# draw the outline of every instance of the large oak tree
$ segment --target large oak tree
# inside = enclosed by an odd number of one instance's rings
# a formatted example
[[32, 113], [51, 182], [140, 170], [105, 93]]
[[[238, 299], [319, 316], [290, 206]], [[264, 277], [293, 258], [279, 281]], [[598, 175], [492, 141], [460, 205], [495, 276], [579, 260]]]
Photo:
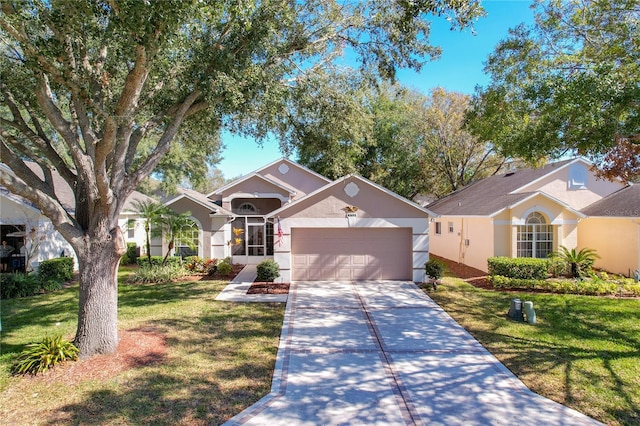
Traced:
[[[0, 171], [0, 184], [35, 203], [73, 247], [79, 261], [80, 294], [78, 326], [75, 340], [83, 357], [115, 351], [117, 344], [117, 266], [124, 249], [117, 221], [125, 200], [146, 176], [176, 167], [162, 162], [173, 148], [189, 153], [189, 163], [202, 164], [217, 151], [217, 136], [221, 128], [261, 137], [289, 121], [289, 106], [293, 98], [331, 95], [314, 91], [314, 75], [335, 72], [337, 60], [347, 49], [363, 71], [392, 79], [398, 67], [419, 68], [422, 62], [439, 53], [428, 41], [429, 19], [436, 15], [448, 17], [455, 26], [465, 26], [481, 12], [477, 3], [452, 0], [420, 1], [207, 1], [185, 0], [141, 1], [133, 0], [6, 0], [0, 4], [0, 157], [12, 172]], [[54, 169], [75, 193], [75, 211], [66, 210], [57, 197], [52, 174]], [[43, 173], [34, 173], [25, 160], [38, 163]]]
[[638, 158], [640, 139], [640, 2], [636, 0], [537, 0], [535, 4], [535, 24], [531, 26], [522, 25], [511, 30], [508, 38], [501, 42], [488, 60], [486, 70], [491, 76], [491, 83], [477, 92], [470, 121], [471, 127], [476, 134], [495, 143], [505, 155], [523, 158], [533, 162], [549, 156], [558, 157], [568, 153], [576, 153], [591, 157], [602, 166], [606, 176], [608, 169], [631, 179], [640, 177], [640, 167]]

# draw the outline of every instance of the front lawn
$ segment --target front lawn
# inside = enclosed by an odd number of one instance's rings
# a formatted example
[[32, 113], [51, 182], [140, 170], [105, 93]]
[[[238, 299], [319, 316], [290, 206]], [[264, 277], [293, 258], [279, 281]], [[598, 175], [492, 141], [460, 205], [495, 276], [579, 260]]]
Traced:
[[[431, 297], [525, 383], [532, 390], [601, 421], [613, 425], [640, 425], [640, 300], [602, 297], [515, 292], [504, 292], [478, 289], [457, 278], [445, 277], [436, 292], [427, 292]], [[506, 316], [512, 297], [533, 302], [538, 325], [509, 321]]]
[[5, 424], [220, 424], [256, 401], [269, 392], [284, 312], [284, 304], [241, 303], [221, 302], [213, 300], [227, 283], [222, 281], [202, 281], [138, 285], [124, 284], [128, 271], [119, 273], [119, 330], [153, 330], [166, 337], [167, 349], [163, 361], [139, 366], [113, 375], [105, 379], [87, 379], [75, 384], [67, 382], [64, 377], [48, 380], [9, 376], [8, 372], [12, 362], [25, 345], [49, 335], [61, 334], [72, 340], [77, 321], [78, 285], [49, 294], [26, 298], [1, 301], [2, 337], [0, 360], [0, 417]]

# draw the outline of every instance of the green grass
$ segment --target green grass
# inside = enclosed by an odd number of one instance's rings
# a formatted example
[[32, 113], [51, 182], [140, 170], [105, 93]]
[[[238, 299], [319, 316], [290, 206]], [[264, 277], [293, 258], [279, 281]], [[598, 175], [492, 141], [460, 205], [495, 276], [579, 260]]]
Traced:
[[[617, 425], [640, 425], [640, 300], [570, 295], [562, 295], [520, 292], [501, 292], [477, 289], [457, 278], [447, 277], [437, 291], [427, 293], [527, 385], [532, 390], [608, 424]], [[505, 317], [512, 297], [533, 302], [537, 318], [537, 325], [511, 321]]]
[[76, 385], [60, 380], [43, 381], [8, 375], [11, 364], [26, 344], [38, 340], [47, 335], [60, 334], [73, 339], [77, 318], [78, 287], [74, 286], [54, 293], [28, 298], [2, 301], [2, 342], [0, 360], [0, 419], [10, 424], [219, 424], [238, 413], [269, 392], [284, 312], [284, 304], [259, 304], [220, 302], [213, 300], [227, 283], [220, 281], [198, 281], [135, 286], [124, 284], [128, 270], [119, 272], [119, 329], [152, 328], [161, 332], [167, 340], [168, 349], [163, 362], [130, 369], [105, 380], [86, 380]]

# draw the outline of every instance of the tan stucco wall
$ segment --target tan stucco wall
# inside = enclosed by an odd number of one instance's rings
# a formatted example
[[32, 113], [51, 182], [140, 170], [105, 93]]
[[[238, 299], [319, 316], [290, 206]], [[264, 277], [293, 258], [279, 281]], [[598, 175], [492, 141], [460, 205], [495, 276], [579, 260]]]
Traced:
[[569, 189], [568, 185], [569, 179], [569, 167], [565, 167], [522, 189], [522, 192], [527, 192], [540, 191], [545, 193], [564, 202], [573, 208], [579, 210], [589, 205], [622, 188], [624, 185], [618, 182], [613, 182], [596, 179], [594, 173], [589, 170], [589, 166], [587, 164], [587, 182], [586, 189]]
[[[316, 195], [302, 201], [283, 212], [283, 217], [335, 218], [346, 218], [345, 206], [354, 206], [359, 209], [355, 212], [357, 218], [403, 218], [428, 217], [427, 213], [380, 190], [356, 179], [347, 179]], [[354, 197], [345, 194], [345, 188], [351, 183], [357, 185], [358, 191]]]
[[[229, 188], [222, 193], [222, 198], [234, 197], [234, 194], [242, 193], [249, 194], [260, 193], [275, 194], [279, 194], [287, 200], [289, 197], [289, 192], [285, 189], [278, 185], [276, 185], [258, 176], [253, 176]], [[285, 185], [285, 187], [290, 188], [290, 185]]]
[[[295, 189], [296, 193], [294, 199], [297, 199], [326, 185], [329, 181], [306, 170], [290, 163], [283, 161], [279, 161], [260, 171], [260, 174], [287, 187]], [[283, 174], [280, 169], [284, 165], [281, 169], [287, 172]]]
[[[495, 240], [491, 219], [484, 217], [464, 217], [466, 218], [442, 216], [430, 224], [430, 253], [485, 271], [487, 270], [487, 258], [493, 256]], [[435, 234], [436, 222], [442, 222], [442, 234]], [[449, 222], [453, 222], [453, 232], [449, 232]]]
[[640, 218], [602, 218], [594, 217], [581, 220], [578, 226], [578, 249], [587, 248], [594, 249], [601, 258], [596, 261], [594, 266], [610, 272], [627, 275], [640, 267]]

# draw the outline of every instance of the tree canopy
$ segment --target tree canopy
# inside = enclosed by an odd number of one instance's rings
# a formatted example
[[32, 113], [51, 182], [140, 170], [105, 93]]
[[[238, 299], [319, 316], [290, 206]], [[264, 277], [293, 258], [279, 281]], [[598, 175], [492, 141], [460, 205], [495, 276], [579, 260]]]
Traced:
[[484, 139], [492, 141], [504, 155], [523, 158], [532, 162], [547, 157], [558, 157], [568, 153], [575, 153], [589, 157], [602, 165], [605, 171], [616, 162], [602, 161], [602, 157], [614, 149], [614, 156], [632, 154], [616, 164], [633, 163], [633, 154], [638, 155], [637, 146], [640, 141], [640, 3], [636, 0], [588, 0], [582, 1], [540, 0], [535, 2], [535, 25], [529, 27], [521, 25], [511, 30], [507, 39], [501, 42], [488, 60], [486, 70], [492, 78], [488, 87], [479, 89], [474, 100], [474, 110], [470, 117], [470, 128]]
[[331, 115], [322, 109], [323, 102], [315, 103], [321, 109], [292, 138], [291, 144], [298, 151], [301, 163], [332, 179], [338, 178], [348, 173], [357, 173], [407, 198], [413, 198], [418, 194], [439, 198], [473, 181], [498, 172], [503, 164], [503, 158], [496, 153], [492, 145], [472, 135], [464, 128], [465, 116], [469, 106], [469, 96], [436, 88], [427, 95], [396, 85], [381, 85], [375, 88], [360, 84], [334, 79], [333, 85], [342, 84], [342, 91], [349, 94], [349, 103], [339, 115]]
[[[327, 85], [318, 93], [317, 76], [336, 74], [340, 58], [347, 50], [364, 75], [393, 79], [397, 68], [420, 68], [422, 63], [440, 54], [429, 42], [429, 20], [436, 16], [447, 17], [454, 27], [466, 26], [482, 12], [477, 1], [446, 0], [405, 2], [388, 0], [356, 2], [320, 1], [226, 1], [168, 0], [154, 2], [119, 0], [14, 0], [0, 3], [0, 156], [11, 172], [0, 170], [1, 185], [35, 203], [73, 247], [79, 260], [80, 278], [79, 326], [75, 339], [83, 356], [114, 351], [117, 343], [117, 297], [116, 268], [125, 248], [117, 218], [128, 196], [152, 170], [161, 173], [177, 169], [170, 152], [181, 154], [180, 171], [196, 174], [207, 170], [200, 166], [216, 153], [220, 128], [261, 138], [272, 130], [282, 131], [293, 122], [304, 122], [303, 111], [292, 106], [299, 99], [340, 98]], [[75, 210], [66, 210], [56, 195], [53, 170], [71, 187], [75, 196]], [[40, 166], [35, 171], [26, 159]]]

